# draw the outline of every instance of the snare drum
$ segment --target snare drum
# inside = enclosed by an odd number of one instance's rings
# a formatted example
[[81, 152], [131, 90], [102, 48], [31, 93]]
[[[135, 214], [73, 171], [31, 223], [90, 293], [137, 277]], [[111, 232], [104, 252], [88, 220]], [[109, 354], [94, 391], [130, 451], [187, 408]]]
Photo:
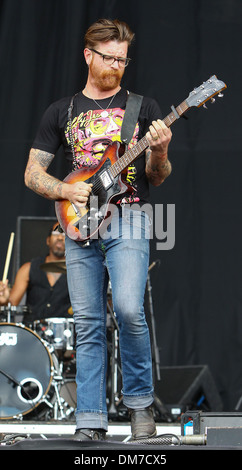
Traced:
[[40, 337], [45, 340], [53, 346], [57, 353], [61, 353], [66, 356], [68, 353], [73, 351], [75, 346], [74, 321], [72, 318], [60, 318], [47, 318], [42, 320], [34, 321], [33, 328]]
[[0, 323], [0, 419], [21, 418], [36, 408], [45, 398], [50, 388], [53, 379], [54, 369], [52, 356], [45, 342], [33, 331], [21, 324], [7, 323]]

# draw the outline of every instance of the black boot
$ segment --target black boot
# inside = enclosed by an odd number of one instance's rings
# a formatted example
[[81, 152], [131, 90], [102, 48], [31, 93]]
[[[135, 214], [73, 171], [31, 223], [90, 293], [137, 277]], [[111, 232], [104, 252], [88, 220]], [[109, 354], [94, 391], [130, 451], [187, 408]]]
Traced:
[[150, 438], [156, 436], [156, 427], [153, 414], [153, 410], [151, 406], [143, 409], [129, 409], [129, 411], [131, 422], [131, 426], [132, 438], [133, 440]]
[[101, 440], [105, 440], [106, 436], [106, 431], [105, 431], [102, 429], [77, 429], [74, 435], [74, 436], [71, 437], [71, 439], [81, 441]]

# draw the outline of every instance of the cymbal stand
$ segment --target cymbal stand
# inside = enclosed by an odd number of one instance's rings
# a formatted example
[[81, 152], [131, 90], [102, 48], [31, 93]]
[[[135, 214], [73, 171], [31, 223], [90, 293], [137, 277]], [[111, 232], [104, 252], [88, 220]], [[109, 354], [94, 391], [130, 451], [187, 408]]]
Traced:
[[12, 309], [11, 303], [9, 302], [6, 309], [7, 313], [7, 323], [11, 323], [11, 319]]
[[53, 419], [56, 420], [62, 420], [67, 418], [71, 413], [75, 411], [74, 408], [69, 405], [68, 406], [68, 413], [66, 412], [64, 408], [63, 403], [65, 404], [65, 402], [63, 398], [61, 398], [60, 393], [60, 387], [68, 382], [72, 382], [72, 379], [67, 379], [63, 378], [62, 374], [63, 368], [63, 362], [62, 360], [59, 364], [59, 367], [60, 365], [59, 371], [55, 371], [53, 378], [52, 384], [54, 388], [55, 396], [56, 398], [52, 407], [53, 409]]
[[[38, 417], [44, 417], [49, 420], [64, 420], [68, 418], [72, 413], [76, 410], [68, 404], [60, 394], [61, 386], [69, 382], [73, 382], [73, 379], [67, 379], [63, 377], [63, 360], [59, 359], [54, 354], [53, 361], [52, 378], [50, 392], [42, 398], [41, 403], [44, 403], [48, 406], [49, 410], [45, 411], [39, 415], [35, 415]], [[54, 348], [51, 344], [47, 343], [46, 344], [51, 355], [54, 352]]]

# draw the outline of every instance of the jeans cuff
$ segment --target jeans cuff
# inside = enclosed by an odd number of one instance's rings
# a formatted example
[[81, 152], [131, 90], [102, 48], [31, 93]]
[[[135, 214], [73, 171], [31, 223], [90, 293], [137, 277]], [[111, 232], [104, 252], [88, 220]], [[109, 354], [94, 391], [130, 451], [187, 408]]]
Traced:
[[135, 409], [141, 409], [146, 408], [152, 404], [154, 400], [154, 398], [153, 394], [149, 394], [151, 395], [141, 396], [123, 396], [123, 401], [124, 405], [128, 408]]
[[77, 412], [76, 415], [76, 429], [82, 429], [86, 428], [91, 429], [102, 429], [106, 431], [108, 430], [108, 418], [107, 414], [102, 413], [90, 412]]

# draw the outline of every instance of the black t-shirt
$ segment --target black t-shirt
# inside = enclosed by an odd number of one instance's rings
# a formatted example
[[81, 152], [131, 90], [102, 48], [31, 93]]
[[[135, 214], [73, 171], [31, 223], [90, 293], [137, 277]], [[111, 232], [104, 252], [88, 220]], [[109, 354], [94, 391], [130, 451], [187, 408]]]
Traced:
[[[94, 168], [99, 164], [103, 154], [108, 145], [114, 141], [121, 141], [121, 128], [128, 95], [126, 89], [121, 89], [112, 100], [111, 109], [109, 105], [111, 98], [95, 101], [86, 97], [81, 91], [75, 96], [71, 122], [71, 131], [73, 136], [75, 159], [73, 159], [73, 155], [69, 135], [68, 109], [71, 101], [71, 96], [61, 99], [50, 105], [44, 114], [34, 141], [32, 147], [45, 151], [49, 153], [55, 154], [60, 146], [63, 145], [66, 158], [69, 164], [69, 172], [81, 168]], [[149, 187], [147, 178], [145, 172], [145, 156], [143, 153], [128, 167], [126, 177], [127, 183], [134, 188], [133, 193], [126, 198], [126, 202], [139, 202], [143, 203], [149, 201]], [[129, 144], [129, 149], [133, 146], [146, 134], [152, 121], [161, 118], [161, 111], [156, 101], [150, 98], [144, 97], [142, 103], [138, 120], [133, 136]]]

